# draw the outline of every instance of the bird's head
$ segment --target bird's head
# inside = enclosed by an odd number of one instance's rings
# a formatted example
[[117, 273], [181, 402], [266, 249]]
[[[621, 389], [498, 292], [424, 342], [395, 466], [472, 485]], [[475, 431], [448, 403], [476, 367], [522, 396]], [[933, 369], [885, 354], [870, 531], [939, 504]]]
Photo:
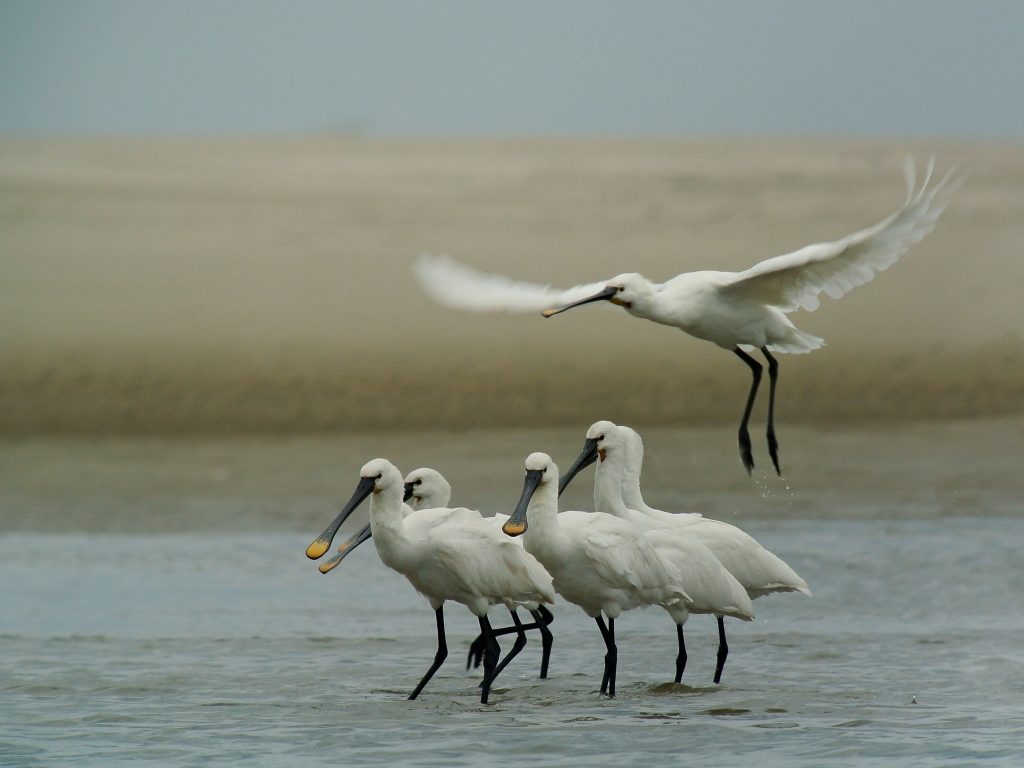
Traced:
[[360, 479], [351, 497], [334, 520], [314, 542], [310, 544], [306, 551], [307, 557], [314, 560], [322, 557], [330, 546], [339, 528], [357, 507], [371, 494], [377, 494], [392, 488], [402, 488], [402, 478], [396, 467], [385, 459], [374, 459], [363, 466], [360, 472]]
[[558, 483], [558, 468], [549, 455], [538, 452], [527, 457], [525, 464], [526, 473], [523, 492], [515, 510], [502, 527], [503, 532], [510, 536], [519, 536], [527, 531], [527, 512], [530, 501], [538, 489], [549, 487], [552, 482]]
[[429, 468], [419, 468], [409, 473], [406, 477], [404, 483], [404, 495], [403, 500], [409, 502], [416, 508], [430, 508], [447, 506], [452, 491], [450, 485], [440, 472]]
[[607, 281], [603, 289], [592, 295], [560, 307], [544, 310], [542, 314], [547, 318], [572, 308], [597, 301], [608, 301], [629, 310], [633, 308], [638, 302], [644, 302], [653, 292], [650, 281], [637, 273], [623, 273]]
[[646, 278], [637, 273], [624, 273], [613, 278], [606, 283], [606, 290], [614, 289], [615, 293], [609, 297], [608, 301], [628, 309], [632, 308], [635, 303], [642, 301], [651, 294], [651, 284]]
[[583, 447], [573, 463], [559, 481], [559, 494], [561, 494], [576, 475], [585, 468], [597, 461], [604, 462], [610, 450], [614, 453], [624, 453], [625, 443], [619, 427], [612, 422], [604, 420], [594, 423], [587, 431]]

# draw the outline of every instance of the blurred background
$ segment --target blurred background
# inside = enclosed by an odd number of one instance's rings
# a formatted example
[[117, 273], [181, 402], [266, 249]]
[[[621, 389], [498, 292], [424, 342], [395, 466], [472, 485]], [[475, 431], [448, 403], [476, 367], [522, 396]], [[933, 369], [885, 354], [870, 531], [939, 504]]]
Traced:
[[[1024, 249], [1024, 5], [1016, 0], [780, 0], [775, 2], [403, 0], [0, 0], [0, 709], [2, 765], [282, 765], [479, 766], [500, 749], [502, 765], [663, 765], [685, 754], [696, 764], [779, 766], [936, 764], [1021, 766], [1021, 541], [1024, 536]], [[689, 662], [682, 686], [667, 682], [676, 639], [659, 611], [631, 612], [619, 625], [619, 698], [603, 701], [595, 691], [604, 644], [583, 612], [558, 601], [551, 680], [536, 681], [537, 642], [503, 674], [486, 709], [460, 659], [478, 624], [455, 604], [446, 614], [451, 657], [416, 703], [404, 700], [434, 648], [429, 607], [365, 545], [325, 578], [302, 553], [350, 495], [365, 461], [384, 455], [404, 471], [430, 465], [448, 476], [455, 504], [509, 514], [520, 496], [525, 455], [543, 449], [565, 469], [597, 419], [635, 426], [645, 438], [644, 495], [653, 506], [735, 522], [796, 569], [816, 594], [758, 600], [756, 622], [729, 628], [731, 651], [723, 686], [710, 684], [718, 636], [706, 616], [686, 625]], [[764, 396], [750, 421], [756, 469], [749, 478], [737, 458], [736, 429], [751, 377], [736, 357], [675, 330], [631, 319], [609, 304], [557, 316], [464, 315], [430, 303], [414, 282], [409, 265], [425, 251], [526, 280], [565, 287], [635, 270], [658, 282], [690, 269], [733, 270], [871, 225], [902, 205], [906, 155], [968, 174], [934, 231], [874, 281], [793, 321], [828, 344], [810, 355], [782, 356], [776, 412], [783, 476], [772, 473], [764, 440]], [[580, 476], [562, 498], [564, 507], [590, 509], [592, 476]], [[340, 535], [367, 520], [366, 504]]]
[[[817, 443], [785, 438], [791, 428], [891, 431], [966, 419], [1016, 424], [1024, 404], [1024, 258], [1024, 102], [1014, 96], [1024, 60], [1017, 38], [1024, 16], [1017, 2], [717, 3], [275, 2], [247, 2], [4, 2], [0, 8], [0, 429], [4, 441], [2, 527], [39, 525], [25, 510], [108, 448], [107, 507], [118, 507], [141, 475], [123, 470], [142, 440], [166, 468], [194, 456], [196, 441], [222, 446], [198, 462], [195, 499], [255, 484], [272, 503], [245, 504], [245, 514], [290, 524], [288, 488], [321, 476], [324, 490], [385, 449], [407, 464], [446, 463], [454, 473], [461, 455], [491, 456], [515, 484], [524, 450], [574, 446], [590, 423], [603, 417], [678, 437], [650, 459], [691, 451], [657, 482], [667, 484], [707, 456], [692, 480], [756, 494], [734, 463], [733, 432], [748, 384], [748, 372], [733, 357], [671, 329], [629, 320], [607, 305], [546, 321], [537, 316], [468, 316], [434, 305], [417, 288], [408, 267], [420, 251], [434, 252], [527, 280], [568, 286], [634, 270], [658, 281], [692, 269], [734, 269], [872, 224], [901, 204], [905, 155], [970, 174], [934, 232], [875, 282], [793, 320], [828, 343], [813, 355], [784, 358], [778, 405], [784, 460], [793, 474]], [[278, 452], [291, 441], [331, 437], [337, 442], [286, 459]], [[169, 517], [133, 512], [118, 524], [152, 526]], [[61, 493], [35, 515], [69, 515]], [[466, 476], [483, 504], [492, 476], [480, 483]], [[708, 429], [698, 445], [678, 429]]]

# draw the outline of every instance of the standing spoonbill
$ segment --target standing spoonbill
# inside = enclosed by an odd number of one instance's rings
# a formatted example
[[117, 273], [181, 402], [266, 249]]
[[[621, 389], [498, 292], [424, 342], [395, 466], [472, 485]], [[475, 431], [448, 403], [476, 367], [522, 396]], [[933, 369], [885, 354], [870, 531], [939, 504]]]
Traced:
[[[451, 497], [451, 486], [441, 473], [431, 468], [422, 467], [408, 473], [404, 481], [403, 515], [408, 516], [413, 510], [440, 508], [447, 508]], [[541, 634], [542, 652], [540, 679], [547, 677], [553, 638], [548, 626], [555, 618], [543, 604], [530, 602], [522, 604], [535, 619], [534, 623], [523, 625], [515, 609], [510, 611], [514, 625], [493, 630], [494, 637], [512, 633], [517, 634], [513, 647], [500, 663], [494, 673], [495, 678], [526, 645], [525, 631], [535, 629]], [[360, 545], [372, 537], [371, 525], [367, 523], [363, 528], [341, 544], [337, 553], [319, 566], [320, 572], [326, 574], [335, 568]], [[471, 642], [467, 660], [467, 668], [481, 666], [486, 648], [486, 638], [481, 634]], [[506, 519], [506, 515], [496, 515], [490, 518], [481, 518], [499, 529]]]
[[[500, 672], [526, 643], [524, 630], [537, 629], [541, 635], [542, 651], [540, 678], [547, 679], [553, 636], [547, 626], [555, 619], [550, 611], [541, 603], [527, 603], [523, 606], [534, 617], [534, 624], [521, 624], [516, 611], [512, 610], [513, 626], [493, 629], [494, 637], [512, 633], [517, 635], [513, 649], [499, 665], [496, 674]], [[422, 467], [409, 472], [404, 481], [404, 500], [414, 509], [423, 509], [435, 507], [447, 507], [451, 497], [451, 485], [440, 472], [431, 468]], [[479, 666], [483, 659], [486, 641], [482, 634], [472, 641], [467, 658], [467, 668]], [[507, 519], [507, 515], [496, 514], [483, 519], [500, 529]], [[514, 539], [518, 544], [522, 539]]]
[[[753, 611], [748, 593], [705, 544], [686, 529], [627, 506], [620, 491], [629, 453], [628, 437], [609, 421], [598, 421], [588, 430], [583, 451], [570, 469], [558, 482], [562, 490], [578, 471], [591, 463], [597, 463], [594, 494], [596, 511], [608, 513], [627, 520], [645, 532], [658, 551], [678, 568], [682, 577], [681, 584], [691, 599], [685, 606], [674, 606], [669, 611], [677, 626], [678, 651], [675, 682], [680, 683], [687, 659], [683, 630], [683, 626], [690, 613], [715, 614], [721, 627], [724, 615], [747, 621], [753, 620]], [[719, 682], [727, 651], [722, 633], [714, 682]]]
[[[787, 564], [738, 527], [694, 514], [674, 514], [648, 507], [640, 492], [639, 480], [643, 457], [643, 443], [638, 433], [631, 428], [604, 421], [595, 423], [588, 431], [583, 448], [575, 462], [560, 480], [560, 491], [564, 489], [580, 470], [599, 460], [600, 449], [605, 445], [606, 459], [600, 466], [605, 473], [613, 472], [618, 480], [617, 484], [599, 482], [600, 478], [595, 479], [595, 510], [607, 511], [621, 505], [636, 511], [666, 529], [683, 533], [700, 541], [732, 576], [742, 585], [751, 600], [770, 593], [796, 591], [812, 596], [806, 582]], [[719, 646], [714, 681], [719, 684], [729, 651], [723, 618], [720, 614], [717, 618], [719, 638]], [[608, 452], [607, 442], [623, 447], [624, 451]]]
[[617, 663], [617, 650], [614, 631], [616, 618], [624, 611], [647, 605], [668, 607], [691, 600], [680, 586], [680, 574], [634, 526], [612, 515], [575, 511], [557, 512], [558, 468], [546, 453], [534, 453], [526, 458], [524, 490], [514, 511], [502, 528], [510, 536], [524, 535], [524, 548], [540, 561], [552, 576], [554, 589], [596, 621], [606, 646], [601, 693], [614, 698]]
[[624, 273], [610, 279], [563, 290], [478, 271], [449, 258], [421, 255], [413, 269], [426, 294], [439, 303], [468, 312], [542, 312], [547, 318], [571, 308], [598, 301], [607, 301], [622, 307], [633, 316], [673, 327], [735, 353], [750, 369], [752, 380], [738, 431], [739, 456], [749, 475], [754, 467], [748, 424], [764, 367], [748, 353], [759, 348], [768, 363], [769, 391], [767, 442], [774, 469], [781, 476], [774, 422], [774, 406], [779, 364], [771, 352], [804, 354], [822, 346], [825, 340], [797, 328], [786, 315], [800, 308], [812, 311], [820, 306], [819, 293], [836, 299], [885, 270], [932, 229], [963, 177], [952, 178], [952, 172], [929, 188], [935, 161], [930, 159], [923, 184], [918, 189], [914, 164], [910, 157], [905, 164], [907, 195], [903, 207], [878, 223], [834, 241], [809, 245], [789, 254], [769, 258], [742, 272], [704, 271], [683, 273], [663, 283], [655, 283], [636, 273]]
[[499, 647], [492, 633], [487, 613], [490, 604], [503, 604], [511, 611], [520, 603], [551, 603], [554, 599], [551, 577], [537, 561], [522, 548], [509, 541], [474, 511], [463, 508], [444, 508], [420, 510], [404, 515], [402, 476], [394, 465], [384, 459], [375, 459], [362, 466], [359, 482], [352, 496], [335, 519], [305, 551], [309, 559], [319, 559], [328, 550], [338, 529], [352, 512], [366, 497], [370, 496], [370, 524], [375, 545], [383, 563], [403, 575], [434, 609], [437, 628], [438, 646], [433, 663], [408, 698], [415, 699], [447, 657], [443, 607], [446, 600], [462, 603], [477, 617], [486, 642], [481, 703], [487, 704], [491, 685], [496, 675]]

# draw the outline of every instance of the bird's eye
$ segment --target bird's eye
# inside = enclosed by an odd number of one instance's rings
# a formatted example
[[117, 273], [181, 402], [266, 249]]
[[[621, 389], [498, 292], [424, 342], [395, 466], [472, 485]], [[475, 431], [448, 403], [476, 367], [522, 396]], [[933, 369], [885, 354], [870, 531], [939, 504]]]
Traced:
[[617, 292], [621, 292], [624, 290], [625, 286], [617, 286], [616, 289]]
[[378, 473], [378, 474], [375, 479], [378, 480], [382, 479], [382, 473]]
[[605, 439], [605, 435], [603, 434], [602, 434], [597, 437], [597, 441], [602, 441]]
[[417, 486], [421, 485], [422, 483], [422, 479], [418, 479], [414, 481], [414, 485]]

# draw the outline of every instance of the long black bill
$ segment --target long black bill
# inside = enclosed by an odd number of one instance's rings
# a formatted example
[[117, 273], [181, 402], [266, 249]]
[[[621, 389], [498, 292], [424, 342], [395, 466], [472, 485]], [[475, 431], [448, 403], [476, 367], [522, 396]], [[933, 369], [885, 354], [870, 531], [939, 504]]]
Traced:
[[403, 502], [408, 502], [412, 498], [414, 490], [414, 482], [406, 482], [404, 485]]
[[592, 438], [586, 438], [583, 448], [571, 467], [562, 475], [559, 481], [559, 497], [571, 481], [578, 473], [595, 462], [598, 458], [597, 440]]
[[521, 535], [527, 530], [527, 512], [530, 501], [541, 481], [543, 474], [541, 470], [527, 470], [522, 494], [514, 512], [502, 527], [503, 532], [508, 535], [514, 537]]
[[606, 287], [606, 288], [590, 297], [568, 304], [559, 308], [549, 309], [545, 309], [542, 313], [544, 317], [550, 317], [572, 308], [593, 302], [604, 300], [609, 300], [617, 294], [618, 289], [614, 287]]
[[336, 567], [353, 551], [359, 546], [372, 537], [371, 524], [367, 524], [359, 531], [343, 543], [339, 548], [338, 553], [328, 560], [320, 564], [319, 568], [320, 572], [324, 574], [328, 573]]
[[361, 478], [354, 493], [338, 515], [319, 537], [307, 547], [306, 554], [308, 558], [315, 560], [323, 556], [330, 547], [334, 537], [340, 527], [355, 508], [374, 490], [375, 478], [367, 477]]

